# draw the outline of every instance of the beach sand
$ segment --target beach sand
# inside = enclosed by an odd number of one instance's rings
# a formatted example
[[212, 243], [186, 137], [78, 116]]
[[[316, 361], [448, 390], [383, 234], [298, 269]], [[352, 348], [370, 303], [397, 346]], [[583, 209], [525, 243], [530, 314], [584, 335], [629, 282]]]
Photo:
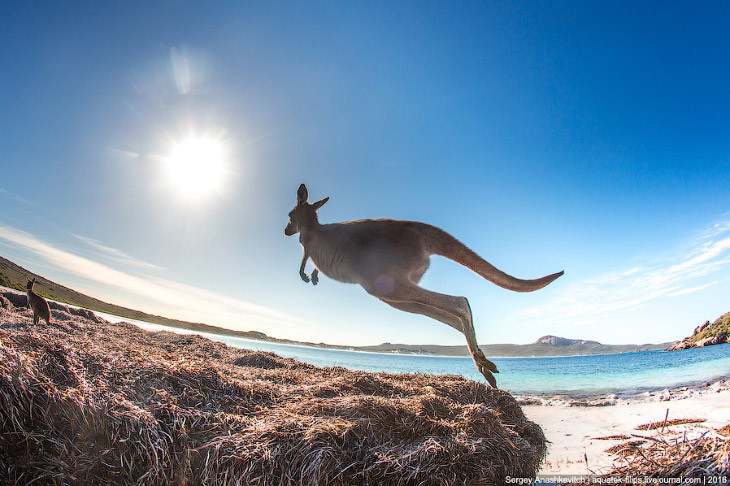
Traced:
[[[661, 433], [664, 438], [695, 438], [708, 431], [711, 435], [717, 429], [730, 424], [730, 380], [720, 380], [713, 383], [645, 393], [627, 398], [608, 397], [594, 402], [603, 403], [603, 406], [584, 406], [585, 400], [574, 401], [562, 399], [542, 400], [543, 404], [522, 405], [522, 409], [528, 418], [541, 426], [550, 443], [548, 447], [548, 455], [540, 470], [540, 475], [570, 474], [575, 475], [600, 474], [608, 472], [616, 460], [619, 465], [623, 459], [604, 451], [610, 447], [632, 440], [642, 440], [632, 435], [655, 437]], [[676, 419], [706, 419], [700, 423], [669, 426], [658, 430], [649, 431], [636, 429], [639, 425], [655, 422], [663, 423], [666, 416], [669, 421]], [[601, 440], [597, 438], [624, 434], [628, 439]]]

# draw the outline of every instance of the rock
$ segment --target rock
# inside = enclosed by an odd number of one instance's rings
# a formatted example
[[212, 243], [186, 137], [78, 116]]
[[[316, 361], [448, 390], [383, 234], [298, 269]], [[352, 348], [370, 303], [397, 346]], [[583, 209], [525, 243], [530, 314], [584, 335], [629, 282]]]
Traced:
[[719, 344], [722, 344], [725, 340], [718, 336], [713, 336], [701, 340], [696, 343], [696, 347], [701, 347]]
[[0, 307], [9, 310], [13, 311], [15, 308], [13, 304], [5, 297], [1, 295], [0, 296]]
[[6, 298], [11, 304], [17, 308], [22, 308], [27, 307], [27, 295], [14, 292], [2, 292], [2, 296]]
[[672, 351], [688, 349], [696, 346], [693, 345], [693, 344], [683, 341], [676, 343], [667, 349], [667, 351]]

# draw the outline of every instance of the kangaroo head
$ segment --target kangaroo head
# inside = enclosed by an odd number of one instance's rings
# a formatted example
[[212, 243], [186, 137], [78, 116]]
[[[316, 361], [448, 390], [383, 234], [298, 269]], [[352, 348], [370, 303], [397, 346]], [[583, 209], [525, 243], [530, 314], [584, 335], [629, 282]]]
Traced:
[[297, 192], [297, 204], [289, 214], [290, 220], [286, 227], [284, 232], [286, 236], [291, 236], [304, 229], [312, 226], [318, 224], [318, 220], [316, 211], [324, 205], [328, 201], [329, 197], [327, 197], [311, 204], [307, 202], [308, 196], [308, 192], [305, 185], [301, 184]]
[[27, 280], [27, 288], [28, 290], [32, 290], [35, 282], [35, 278], [31, 279], [33, 280]]

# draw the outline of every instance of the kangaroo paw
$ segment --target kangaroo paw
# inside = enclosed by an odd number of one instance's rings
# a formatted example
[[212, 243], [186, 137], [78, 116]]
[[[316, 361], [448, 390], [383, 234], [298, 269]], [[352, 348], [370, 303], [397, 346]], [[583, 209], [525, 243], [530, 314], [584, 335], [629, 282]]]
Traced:
[[301, 279], [306, 283], [309, 283], [310, 281], [309, 277], [303, 272], [301, 272], [300, 275]]
[[311, 276], [311, 280], [312, 284], [316, 286], [317, 285], [319, 280], [318, 278], [318, 274], [313, 272]]

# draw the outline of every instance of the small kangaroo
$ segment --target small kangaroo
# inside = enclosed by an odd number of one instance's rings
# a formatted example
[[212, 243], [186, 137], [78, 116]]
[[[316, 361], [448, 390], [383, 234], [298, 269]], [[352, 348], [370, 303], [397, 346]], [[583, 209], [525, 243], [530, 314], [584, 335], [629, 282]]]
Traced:
[[328, 197], [309, 204], [307, 187], [302, 183], [297, 192], [297, 204], [289, 214], [290, 219], [284, 232], [287, 237], [299, 233], [303, 252], [299, 273], [305, 283], [311, 281], [304, 271], [306, 263], [310, 257], [316, 266], [311, 275], [312, 284], [317, 286], [320, 271], [332, 279], [342, 282], [359, 284], [370, 294], [389, 305], [403, 311], [425, 315], [448, 325], [465, 335], [469, 351], [479, 371], [487, 380], [491, 386], [496, 387], [496, 381], [492, 373], [498, 373], [496, 366], [486, 358], [478, 346], [473, 325], [471, 309], [467, 299], [429, 291], [417, 285], [428, 268], [430, 255], [441, 255], [463, 265], [500, 287], [519, 292], [530, 292], [544, 287], [564, 273], [560, 272], [534, 280], [524, 280], [513, 277], [495, 268], [455, 238], [439, 228], [419, 222], [384, 219], [351, 221], [331, 224], [319, 224], [317, 212], [329, 199]]
[[50, 324], [50, 309], [46, 300], [33, 291], [33, 287], [35, 283], [35, 278], [32, 280], [27, 280], [27, 290], [28, 304], [33, 313], [33, 323], [37, 325], [40, 319], [45, 320], [46, 324]]

